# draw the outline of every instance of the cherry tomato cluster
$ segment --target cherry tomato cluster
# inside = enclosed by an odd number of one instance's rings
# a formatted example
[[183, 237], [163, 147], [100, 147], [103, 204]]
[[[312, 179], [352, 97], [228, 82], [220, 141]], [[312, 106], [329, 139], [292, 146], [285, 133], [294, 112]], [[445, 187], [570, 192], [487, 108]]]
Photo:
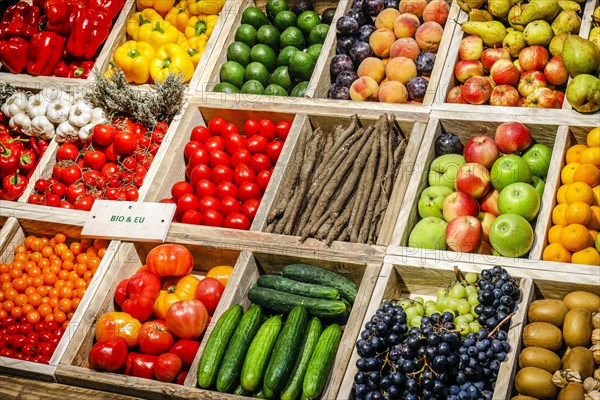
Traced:
[[187, 180], [178, 182], [173, 185], [171, 191], [172, 198], [161, 201], [176, 203], [177, 209], [174, 221], [183, 223], [248, 230], [255, 216], [291, 126], [290, 121], [282, 121], [276, 124], [268, 119], [259, 120], [250, 119], [244, 122], [242, 135], [236, 125], [218, 117], [209, 121], [208, 127], [198, 126], [192, 130], [190, 140], [185, 146], [184, 153], [187, 164], [186, 171]]
[[83, 239], [79, 242], [68, 243], [64, 234], [57, 234], [53, 238], [28, 236], [22, 244], [16, 246], [12, 263], [0, 263], [0, 303], [0, 356], [44, 363], [48, 362], [83, 296], [98, 267], [107, 247], [107, 241]]
[[22, 195], [26, 188], [30, 177], [48, 146], [48, 142], [44, 140], [26, 136], [15, 132], [11, 132], [5, 125], [0, 124], [0, 200], [6, 200], [15, 201]]
[[51, 177], [47, 179], [40, 179], [35, 182], [35, 191], [28, 199], [28, 203], [80, 210], [90, 210], [95, 199], [138, 201], [138, 192], [168, 129], [168, 124], [159, 122], [151, 133], [140, 123], [134, 122], [129, 119], [120, 119], [109, 125], [100, 124], [94, 127], [92, 140], [85, 143], [64, 143], [57, 148], [56, 163], [53, 168]]
[[232, 271], [231, 266], [218, 266], [210, 270], [202, 280], [191, 273], [194, 263], [193, 256], [186, 247], [174, 244], [166, 244], [154, 248], [147, 256], [145, 265], [131, 277], [120, 282], [115, 291], [115, 301], [120, 310], [103, 314], [96, 323], [96, 341], [89, 354], [90, 366], [95, 369], [166, 382], [183, 383], [200, 345], [200, 339], [220, 299]]

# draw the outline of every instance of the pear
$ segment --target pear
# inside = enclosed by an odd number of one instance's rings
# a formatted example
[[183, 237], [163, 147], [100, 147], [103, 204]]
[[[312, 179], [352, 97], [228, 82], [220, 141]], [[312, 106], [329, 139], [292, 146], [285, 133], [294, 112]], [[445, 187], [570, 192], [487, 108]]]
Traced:
[[483, 22], [492, 21], [493, 17], [487, 10], [473, 9], [469, 12], [469, 21], [474, 21]]
[[595, 112], [600, 110], [600, 79], [588, 74], [579, 74], [569, 84], [566, 91], [566, 97], [569, 103], [579, 112]]
[[507, 17], [510, 10], [514, 4], [512, 0], [488, 0], [487, 4], [487, 8], [489, 12], [492, 16], [502, 18]]
[[600, 6], [599, 6], [594, 10], [592, 18], [594, 22], [598, 24], [600, 24]]
[[560, 7], [564, 10], [571, 10], [577, 12], [581, 12], [581, 8], [580, 4], [574, 1], [570, 0], [558, 0], [558, 3]]
[[507, 33], [505, 27], [501, 22], [497, 21], [479, 22], [470, 21], [462, 24], [461, 26], [462, 30], [468, 34], [472, 34], [480, 36], [486, 46], [491, 47], [498, 47], [502, 45], [503, 40]]
[[600, 48], [600, 27], [595, 27], [590, 31], [590, 35], [589, 40], [595, 44], [596, 44], [597, 47]]
[[580, 74], [589, 74], [594, 73], [600, 64], [600, 49], [592, 42], [575, 35], [570, 35], [564, 41], [562, 54], [564, 66], [571, 77], [574, 77]]
[[576, 11], [570, 10], [562, 10], [555, 19], [552, 24], [552, 29], [555, 34], [567, 33], [568, 34], [578, 34], [581, 24], [581, 19], [578, 15]]
[[515, 22], [517, 24], [524, 26], [533, 21], [538, 20], [544, 20], [549, 21], [555, 18], [562, 10], [558, 3], [558, 0], [531, 0], [526, 8], [524, 8], [521, 14]]
[[524, 38], [529, 46], [539, 45], [545, 47], [549, 44], [551, 40], [554, 35], [553, 31], [549, 23], [543, 20], [538, 20], [529, 23], [525, 28], [524, 33]]
[[519, 23], [520, 19], [521, 14], [522, 15], [523, 11], [527, 6], [527, 4], [523, 5], [516, 5], [511, 8], [508, 15], [508, 21], [511, 27], [515, 30], [523, 32], [524, 30], [524, 26]]
[[549, 50], [552, 55], [553, 56], [562, 55], [563, 48], [563, 44], [565, 40], [569, 35], [567, 34], [558, 34], [560, 35], [555, 35], [550, 42], [549, 46]]
[[517, 58], [521, 50], [527, 46], [524, 36], [523, 32], [515, 31], [511, 31], [513, 32], [508, 32], [503, 41], [503, 48], [507, 50], [512, 58]]
[[468, 12], [473, 9], [479, 9], [485, 4], [485, 0], [457, 0], [457, 2], [459, 6], [463, 11]]

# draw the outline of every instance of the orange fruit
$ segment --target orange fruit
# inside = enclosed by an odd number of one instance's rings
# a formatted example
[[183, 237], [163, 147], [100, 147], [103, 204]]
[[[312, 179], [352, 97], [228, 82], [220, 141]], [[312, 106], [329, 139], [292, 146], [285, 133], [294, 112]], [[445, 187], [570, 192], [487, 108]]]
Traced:
[[585, 203], [581, 202], [575, 202], [568, 205], [565, 211], [565, 217], [568, 224], [576, 224], [587, 225], [590, 220], [592, 215], [592, 211], [589, 205]]
[[588, 231], [593, 241], [595, 241], [597, 236], [599, 235], [597, 234], [599, 234], [597, 230], [592, 229], [588, 229]]
[[565, 218], [566, 208], [569, 206], [565, 203], [561, 204], [559, 204], [555, 206], [552, 212], [552, 220], [553, 224], [558, 225], [567, 225], [566, 216]]
[[596, 230], [596, 231], [600, 230], [600, 207], [598, 206], [591, 206], [591, 216], [589, 221], [588, 222], [587, 227], [590, 229]]
[[560, 236], [564, 227], [563, 225], [555, 225], [550, 228], [550, 229], [548, 233], [548, 242], [552, 244], [553, 243], [559, 243], [560, 241]]
[[581, 155], [580, 160], [582, 164], [590, 164], [595, 165], [595, 166], [600, 168], [600, 147], [591, 147], [581, 153]]
[[592, 204], [593, 205], [600, 206], [600, 185], [598, 185], [592, 188], [593, 195]]
[[571, 147], [570, 147], [566, 154], [565, 161], [568, 163], [579, 163], [580, 157], [582, 152], [588, 149], [588, 148], [589, 147], [584, 144], [577, 144]]
[[562, 262], [567, 263], [571, 263], [571, 253], [566, 249], [565, 249], [563, 245], [559, 243], [552, 243], [545, 248], [543, 252], [542, 259], [546, 261]]
[[597, 127], [588, 133], [587, 138], [587, 146], [592, 147], [600, 147], [600, 127]]
[[575, 171], [573, 175], [573, 182], [584, 182], [592, 187], [598, 185], [600, 182], [600, 170], [595, 166], [591, 164], [581, 164]]
[[569, 184], [574, 182], [573, 177], [574, 174], [577, 169], [580, 165], [579, 163], [569, 163], [562, 169], [561, 174], [561, 182], [564, 184]]
[[581, 264], [592, 265], [596, 266], [600, 265], [600, 255], [596, 249], [592, 247], [588, 247], [584, 249], [573, 253], [571, 260], [575, 264]]
[[568, 203], [568, 201], [566, 199], [566, 193], [570, 185], [561, 185], [558, 190], [557, 193], [557, 202], [560, 204], [564, 203]]
[[565, 199], [567, 204], [575, 202], [583, 202], [587, 204], [591, 204], [593, 199], [593, 192], [591, 187], [587, 183], [581, 182], [576, 182], [569, 185], [568, 186], [565, 192]]
[[589, 244], [590, 238], [589, 233], [586, 227], [580, 224], [571, 224], [566, 226], [561, 233], [561, 243], [567, 250], [572, 251], [578, 251], [583, 249]]

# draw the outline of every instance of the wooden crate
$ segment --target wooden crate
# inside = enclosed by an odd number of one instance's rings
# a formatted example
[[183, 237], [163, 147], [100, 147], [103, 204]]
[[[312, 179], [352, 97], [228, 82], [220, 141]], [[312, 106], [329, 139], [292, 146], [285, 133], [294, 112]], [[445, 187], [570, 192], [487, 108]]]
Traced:
[[[437, 137], [444, 132], [455, 133], [465, 145], [470, 137], [482, 134], [493, 138], [499, 122], [493, 122], [481, 120], [475, 121], [464, 116], [462, 119], [432, 119], [429, 124], [416, 162], [416, 166], [392, 235], [392, 245], [407, 246], [410, 233], [419, 219], [417, 207], [420, 196], [423, 190], [428, 187], [428, 173], [430, 165], [435, 158], [435, 148], [434, 143]], [[557, 168], [564, 146], [566, 130], [554, 125], [539, 125], [522, 118], [520, 121], [526, 125], [537, 142], [547, 145], [553, 150], [551, 165], [548, 175], [547, 181], [538, 216], [533, 225], [534, 231], [536, 226], [546, 228], [548, 217], [551, 212], [552, 194], [555, 181], [560, 172]], [[415, 257], [420, 257], [468, 262], [483, 262], [487, 260], [493, 260], [507, 266], [512, 262], [523, 262], [522, 259], [514, 260], [507, 257], [494, 257], [475, 254], [423, 249], [390, 247], [387, 253], [411, 255]], [[540, 241], [538, 237], [534, 237], [534, 242], [528, 258], [539, 259], [540, 249]], [[505, 121], [513, 120], [513, 118], [506, 116]], [[535, 266], [542, 266], [536, 261]]]
[[[64, 356], [56, 372], [57, 382], [150, 399], [163, 399], [178, 395], [185, 395], [190, 390], [186, 386], [166, 383], [113, 373], [100, 372], [89, 368], [88, 356], [94, 342], [95, 332], [95, 322], [104, 313], [114, 311], [114, 294], [117, 286], [121, 280], [131, 277], [145, 263], [146, 255], [157, 244], [139, 243], [125, 243], [120, 246], [110, 267], [112, 272], [109, 278], [103, 281], [93, 301], [78, 327]], [[185, 246], [193, 253], [195, 265], [192, 273], [196, 275], [203, 275], [212, 268], [219, 265], [234, 265], [239, 255], [240, 251], [219, 247], [210, 248], [198, 245]], [[243, 272], [236, 267], [224, 294], [237, 290], [237, 283], [233, 280]], [[220, 315], [228, 305], [222, 299], [214, 315]]]
[[[89, 309], [93, 299], [110, 268], [120, 242], [112, 241], [109, 246], [77, 309], [74, 314], [48, 365], [25, 361], [0, 356], [0, 372], [24, 376], [32, 379], [51, 381], [55, 379], [54, 374], [60, 361], [64, 355], [74, 335], [77, 328], [82, 322]], [[2, 238], [0, 242], [0, 262], [13, 262], [14, 249], [17, 245], [22, 244], [27, 236], [31, 235], [51, 237], [59, 233], [65, 234], [68, 239], [81, 240], [81, 227], [58, 222], [54, 223], [42, 222], [36, 219], [24, 219], [9, 218], [0, 233]]]
[[[445, 285], [452, 283], [455, 277], [454, 267], [458, 267], [462, 273], [472, 272], [479, 273], [484, 269], [492, 268], [492, 265], [472, 265], [460, 263], [429, 263], [425, 266], [421, 264], [420, 260], [388, 255], [385, 260], [364, 319], [359, 329], [361, 330], [385, 300], [419, 296], [435, 300], [436, 291]], [[526, 310], [524, 306], [532, 295], [532, 280], [528, 278], [518, 279], [522, 296], [511, 322], [508, 333], [509, 342], [512, 348], [506, 361], [502, 363], [493, 397], [494, 400], [509, 399], [506, 388], [511, 384], [517, 352], [516, 348], [521, 336]], [[339, 398], [347, 399], [350, 395], [354, 377], [358, 370], [355, 365], [359, 357], [354, 349], [342, 382], [342, 390], [338, 393]], [[516, 276], [511, 268], [506, 268], [511, 275]]]

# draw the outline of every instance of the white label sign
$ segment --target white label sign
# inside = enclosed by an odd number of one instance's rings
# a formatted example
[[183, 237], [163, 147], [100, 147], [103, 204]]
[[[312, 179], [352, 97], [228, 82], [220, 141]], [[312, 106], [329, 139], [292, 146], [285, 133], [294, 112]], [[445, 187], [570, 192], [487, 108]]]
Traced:
[[154, 203], [96, 200], [93, 205], [88, 219], [82, 231], [82, 236], [89, 237], [119, 240], [151, 241], [165, 241], [171, 223], [176, 210], [176, 205], [171, 203]]

